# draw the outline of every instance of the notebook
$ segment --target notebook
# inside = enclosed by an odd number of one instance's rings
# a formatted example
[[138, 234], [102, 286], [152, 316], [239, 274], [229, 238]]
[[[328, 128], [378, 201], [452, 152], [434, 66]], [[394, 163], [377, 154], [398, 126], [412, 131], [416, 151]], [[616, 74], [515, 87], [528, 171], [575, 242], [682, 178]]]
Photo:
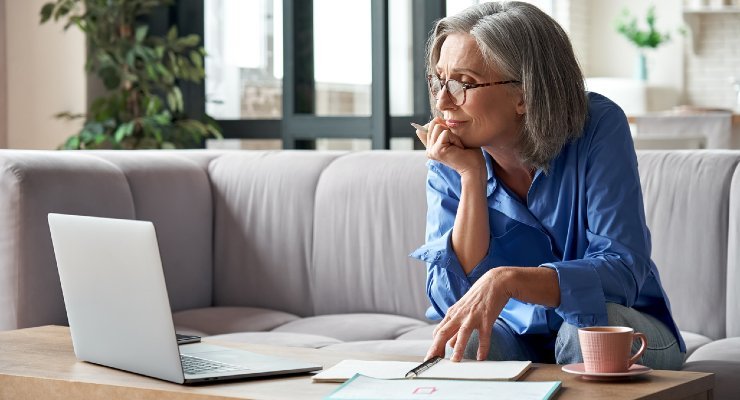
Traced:
[[473, 381], [427, 379], [423, 380], [410, 379], [402, 380], [385, 380], [368, 377], [357, 374], [324, 399], [329, 400], [370, 400], [374, 399], [391, 400], [421, 400], [425, 399], [440, 400], [546, 400], [553, 398], [561, 386], [561, 381], [529, 382]]
[[[487, 361], [463, 360], [459, 362], [453, 362], [448, 359], [443, 359], [421, 373], [415, 379], [444, 379], [467, 380], [492, 380], [507, 381], [516, 380], [526, 372], [531, 365], [531, 361]], [[358, 374], [377, 379], [404, 379], [409, 371], [419, 365], [419, 362], [387, 361], [343, 360], [332, 367], [322, 371], [312, 377], [314, 382], [344, 382]]]
[[203, 343], [185, 344], [178, 346], [154, 227], [151, 222], [54, 214], [48, 214], [48, 220], [75, 353], [78, 359], [181, 384], [252, 377], [302, 373], [321, 369], [321, 365], [285, 359]]

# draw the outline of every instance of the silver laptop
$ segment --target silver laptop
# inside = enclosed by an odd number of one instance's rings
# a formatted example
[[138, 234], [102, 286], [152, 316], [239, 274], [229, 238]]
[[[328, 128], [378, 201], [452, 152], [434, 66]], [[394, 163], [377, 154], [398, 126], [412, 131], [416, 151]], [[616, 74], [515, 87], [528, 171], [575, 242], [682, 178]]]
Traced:
[[151, 222], [55, 214], [49, 214], [48, 219], [75, 353], [78, 359], [177, 383], [196, 383], [208, 381], [309, 372], [321, 369], [320, 365], [284, 359], [202, 343], [187, 344], [178, 346], [167, 293], [154, 226]]

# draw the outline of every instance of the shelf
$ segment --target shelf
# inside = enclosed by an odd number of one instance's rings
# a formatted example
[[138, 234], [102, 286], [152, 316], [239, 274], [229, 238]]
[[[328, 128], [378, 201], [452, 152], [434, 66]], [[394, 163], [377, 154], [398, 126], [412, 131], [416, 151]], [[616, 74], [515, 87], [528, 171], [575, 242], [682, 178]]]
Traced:
[[693, 54], [696, 54], [696, 45], [701, 28], [701, 21], [702, 17], [712, 15], [719, 15], [740, 14], [740, 6], [704, 6], [700, 7], [684, 7], [683, 12], [683, 17], [690, 30], [688, 37], [689, 41], [689, 46]]
[[705, 6], [703, 7], [686, 7], [682, 10], [684, 14], [723, 14], [740, 13], [740, 6]]

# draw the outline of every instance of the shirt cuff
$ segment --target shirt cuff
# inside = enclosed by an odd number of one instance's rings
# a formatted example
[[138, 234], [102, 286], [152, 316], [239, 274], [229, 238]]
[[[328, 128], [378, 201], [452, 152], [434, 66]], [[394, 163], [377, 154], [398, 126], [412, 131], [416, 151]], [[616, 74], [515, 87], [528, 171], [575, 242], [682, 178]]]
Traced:
[[433, 263], [445, 269], [460, 279], [468, 281], [468, 278], [464, 272], [457, 257], [452, 249], [451, 241], [452, 233], [451, 229], [438, 238], [428, 242], [412, 252], [409, 256], [429, 263]]
[[563, 318], [567, 323], [579, 327], [608, 325], [605, 296], [600, 278], [591, 261], [586, 259], [574, 260], [543, 264], [539, 266], [553, 269], [557, 272], [560, 290], [560, 304], [554, 311]]

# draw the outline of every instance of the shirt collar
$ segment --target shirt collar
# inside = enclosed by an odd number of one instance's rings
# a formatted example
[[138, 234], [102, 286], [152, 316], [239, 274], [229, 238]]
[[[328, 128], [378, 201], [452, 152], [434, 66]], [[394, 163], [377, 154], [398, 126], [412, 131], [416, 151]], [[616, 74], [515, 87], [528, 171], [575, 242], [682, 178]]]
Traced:
[[486, 166], [487, 174], [487, 192], [486, 194], [489, 198], [497, 186], [497, 182], [493, 170], [492, 159], [490, 155], [485, 149], [481, 148], [484, 158]]

